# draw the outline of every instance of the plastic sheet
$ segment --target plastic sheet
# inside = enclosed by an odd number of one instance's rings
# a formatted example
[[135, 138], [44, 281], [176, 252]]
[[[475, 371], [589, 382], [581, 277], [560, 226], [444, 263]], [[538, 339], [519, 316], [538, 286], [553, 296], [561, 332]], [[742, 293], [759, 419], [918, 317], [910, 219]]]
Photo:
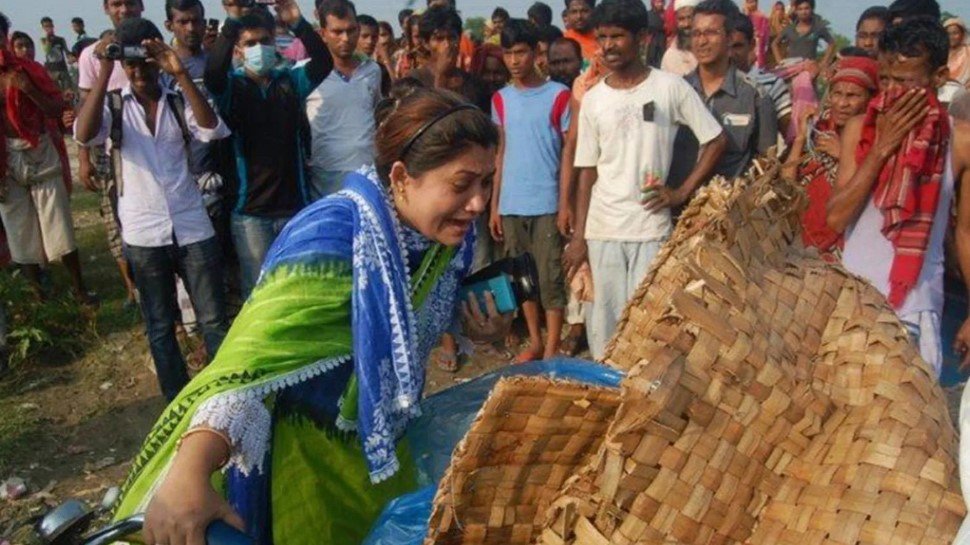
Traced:
[[553, 360], [510, 366], [440, 392], [422, 401], [422, 416], [409, 426], [407, 437], [417, 465], [421, 490], [398, 498], [387, 506], [366, 540], [364, 545], [421, 545], [427, 530], [427, 522], [431, 513], [431, 505], [437, 484], [447, 467], [455, 446], [465, 434], [499, 378], [514, 376], [540, 376], [601, 386], [618, 387], [623, 375], [619, 371], [599, 364], [577, 359], [558, 358]]

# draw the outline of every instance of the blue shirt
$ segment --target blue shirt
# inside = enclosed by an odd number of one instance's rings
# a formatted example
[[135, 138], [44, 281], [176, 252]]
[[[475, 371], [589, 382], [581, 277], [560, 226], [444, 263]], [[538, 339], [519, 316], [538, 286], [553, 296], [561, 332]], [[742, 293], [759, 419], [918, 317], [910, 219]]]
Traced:
[[518, 88], [512, 85], [507, 86], [492, 96], [492, 117], [494, 122], [504, 129], [504, 149], [499, 206], [499, 215], [537, 216], [556, 213], [558, 208], [559, 190], [559, 174], [563, 135], [568, 130], [570, 115], [569, 102], [571, 95], [569, 89], [560, 83], [550, 81], [533, 88]]

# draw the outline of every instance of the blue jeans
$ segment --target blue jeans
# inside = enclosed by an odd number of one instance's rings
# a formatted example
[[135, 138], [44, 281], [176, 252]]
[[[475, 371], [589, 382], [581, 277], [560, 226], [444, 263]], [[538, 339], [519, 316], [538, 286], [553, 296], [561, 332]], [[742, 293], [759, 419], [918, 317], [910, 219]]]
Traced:
[[144, 247], [125, 245], [124, 249], [130, 264], [133, 278], [140, 295], [140, 302], [150, 349], [163, 395], [171, 402], [189, 380], [186, 365], [181, 353], [175, 331], [178, 314], [175, 275], [181, 277], [190, 296], [210, 359], [214, 357], [228, 330], [223, 282], [221, 254], [216, 238], [212, 238], [185, 246], [171, 245], [159, 247]]
[[290, 218], [266, 218], [232, 213], [230, 229], [240, 265], [241, 279], [241, 296], [246, 300], [257, 282], [261, 267], [270, 247]]

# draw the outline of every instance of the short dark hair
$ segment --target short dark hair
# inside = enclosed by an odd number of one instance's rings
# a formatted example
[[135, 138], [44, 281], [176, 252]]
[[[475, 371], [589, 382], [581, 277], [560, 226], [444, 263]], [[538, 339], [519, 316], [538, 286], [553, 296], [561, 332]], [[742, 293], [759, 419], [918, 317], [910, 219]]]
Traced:
[[915, 17], [928, 17], [939, 20], [941, 16], [940, 6], [936, 0], [896, 0], [888, 6], [889, 18], [890, 22], [898, 18], [907, 19]]
[[752, 22], [748, 16], [738, 13], [732, 19], [731, 28], [732, 26], [732, 32], [738, 32], [744, 35], [749, 44], [754, 42], [754, 30]]
[[872, 19], [878, 19], [884, 22], [888, 26], [890, 22], [889, 13], [889, 9], [884, 6], [871, 6], [862, 12], [862, 13], [857, 21], [856, 30], [859, 29], [864, 21]]
[[9, 19], [0, 11], [0, 34], [5, 36], [9, 34], [11, 24]]
[[40, 23], [43, 24], [48, 23], [52, 25], [53, 25], [53, 21], [51, 17], [47, 16], [45, 16], [41, 18]]
[[81, 53], [89, 46], [97, 42], [99, 40], [92, 38], [85, 38], [80, 40], [73, 45], [71, 49], [71, 53], [76, 57], [80, 57]]
[[83, 26], [85, 25], [83, 18], [79, 17], [74, 17], [70, 20], [72, 24], [77, 24]]
[[552, 24], [552, 8], [547, 4], [543, 2], [536, 2], [527, 9], [527, 17], [532, 20], [537, 25], [541, 28]]
[[10, 34], [9, 38], [9, 42], [12, 46], [17, 40], [25, 40], [32, 46], [36, 45], [35, 44], [32, 38], [27, 34], [23, 32], [19, 31], [15, 31]]
[[491, 15], [492, 20], [498, 19], [506, 21], [510, 21], [510, 16], [509, 12], [505, 9], [501, 7], [496, 7], [493, 11]]
[[359, 26], [365, 26], [377, 29], [379, 25], [378, 21], [373, 17], [369, 15], [363, 14], [357, 16], [357, 21]]
[[622, 28], [632, 33], [637, 34], [647, 29], [649, 16], [646, 8], [642, 0], [606, 0], [594, 8], [592, 16], [592, 27], [613, 26]]
[[143, 41], [155, 39], [162, 40], [163, 38], [161, 33], [157, 26], [151, 21], [143, 18], [138, 17], [123, 20], [115, 29], [115, 40], [123, 46], [140, 46]]
[[578, 41], [574, 39], [565, 37], [561, 37], [550, 44], [550, 48], [560, 45], [567, 45], [573, 48], [578, 58], [582, 59], [582, 50], [581, 46]]
[[815, 0], [794, 0], [794, 7], [798, 8], [797, 7], [802, 4], [808, 3], [813, 10], [815, 9]]
[[947, 64], [949, 53], [949, 41], [948, 36], [938, 19], [928, 16], [909, 18], [899, 24], [889, 28], [880, 42], [880, 52], [901, 55], [907, 57], [919, 57], [924, 55], [928, 57], [931, 70], [935, 70]]
[[694, 15], [720, 15], [724, 17], [724, 25], [726, 34], [733, 32], [735, 23], [743, 16], [735, 3], [731, 0], [705, 0], [696, 6]]
[[501, 32], [500, 41], [502, 48], [509, 49], [522, 42], [531, 48], [535, 49], [539, 40], [539, 32], [535, 25], [528, 21], [523, 19], [510, 19]]
[[551, 44], [563, 36], [562, 31], [557, 27], [553, 25], [537, 26], [538, 38], [538, 42]]
[[[593, 10], [596, 6], [596, 0], [579, 0], [579, 1], [583, 1], [585, 3]], [[565, 11], [568, 11], [569, 6], [573, 1], [577, 1], [578, 0], [564, 0], [565, 7]]]
[[425, 41], [429, 40], [436, 31], [444, 30], [449, 31], [460, 37], [462, 32], [462, 22], [461, 18], [453, 8], [442, 6], [435, 6], [425, 11], [420, 17], [418, 26], [420, 39]]
[[235, 30], [234, 41], [237, 40], [244, 30], [262, 29], [272, 34], [275, 32], [275, 22], [270, 14], [264, 10], [254, 10], [238, 18]]
[[173, 10], [182, 11], [188, 11], [198, 7], [200, 8], [202, 17], [204, 17], [205, 11], [204, 5], [202, 4], [200, 0], [166, 0], [165, 7], [166, 20], [171, 22], [173, 15]]
[[414, 13], [414, 9], [403, 9], [398, 12], [398, 17], [399, 25], [403, 28], [407, 19]]
[[356, 7], [351, 0], [317, 0], [315, 5], [321, 26], [325, 26], [327, 15], [332, 16], [338, 19], [348, 19], [352, 17], [356, 19], [357, 15]]

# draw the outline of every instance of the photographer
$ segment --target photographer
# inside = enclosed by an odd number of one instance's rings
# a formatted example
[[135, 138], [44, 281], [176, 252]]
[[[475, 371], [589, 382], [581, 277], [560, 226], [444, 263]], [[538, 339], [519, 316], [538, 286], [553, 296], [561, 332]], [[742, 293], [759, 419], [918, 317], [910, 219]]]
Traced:
[[[222, 266], [213, 228], [202, 202], [202, 196], [189, 169], [189, 140], [206, 142], [227, 136], [229, 131], [203, 97], [175, 52], [163, 43], [159, 29], [148, 20], [137, 18], [124, 20], [116, 29], [115, 42], [100, 41], [94, 52], [101, 64], [98, 77], [75, 122], [75, 139], [84, 146], [100, 145], [111, 139], [111, 148], [115, 150], [116, 180], [119, 189], [118, 210], [125, 250], [138, 289], [150, 348], [164, 396], [172, 400], [189, 379], [175, 333], [176, 307], [175, 274], [179, 275], [187, 287], [210, 356], [215, 354], [227, 330], [222, 279]], [[120, 90], [120, 106], [115, 98], [106, 103], [115, 60], [119, 60], [129, 82]], [[160, 70], [175, 79], [184, 94], [184, 98], [161, 82]]]
[[[205, 75], [205, 84], [233, 133], [234, 162], [237, 168], [234, 192], [235, 204], [230, 222], [233, 240], [240, 261], [243, 297], [247, 297], [256, 281], [259, 269], [270, 246], [288, 220], [308, 203], [308, 188], [304, 170], [309, 142], [309, 124], [306, 117], [306, 98], [329, 74], [333, 66], [332, 57], [320, 37], [303, 17], [295, 0], [278, 0], [275, 5], [276, 14], [304, 44], [310, 56], [309, 63], [294, 67], [282, 62], [274, 44], [274, 19], [266, 10], [253, 6], [251, 0], [231, 0], [225, 7], [229, 16], [210, 54]], [[241, 63], [241, 68], [233, 69], [233, 58]]]

